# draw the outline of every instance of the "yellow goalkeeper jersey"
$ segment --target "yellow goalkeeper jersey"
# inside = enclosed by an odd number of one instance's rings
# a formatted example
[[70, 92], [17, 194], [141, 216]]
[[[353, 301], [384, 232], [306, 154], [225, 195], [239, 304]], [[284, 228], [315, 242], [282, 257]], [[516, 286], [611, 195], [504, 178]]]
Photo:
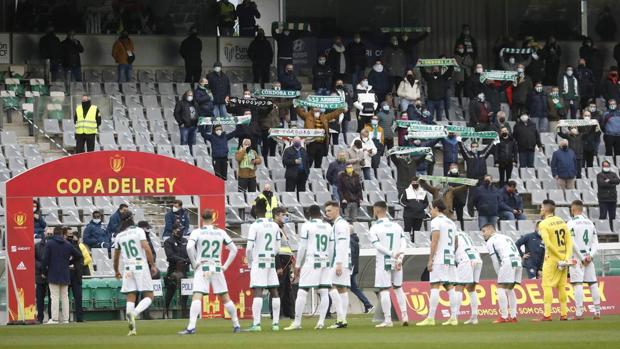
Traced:
[[572, 256], [573, 243], [571, 234], [565, 221], [556, 216], [549, 216], [539, 223], [539, 232], [545, 245], [545, 260], [551, 259], [556, 261], [567, 260]]

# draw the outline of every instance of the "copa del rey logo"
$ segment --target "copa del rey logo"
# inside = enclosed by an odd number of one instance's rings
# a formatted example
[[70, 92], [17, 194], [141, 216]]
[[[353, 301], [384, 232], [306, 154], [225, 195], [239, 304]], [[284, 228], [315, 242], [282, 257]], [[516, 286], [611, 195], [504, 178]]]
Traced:
[[16, 213], [15, 213], [13, 217], [14, 221], [17, 226], [22, 226], [25, 224], [27, 216], [25, 212], [20, 211]]
[[118, 173], [124, 168], [125, 164], [125, 157], [122, 156], [117, 154], [111, 157], [110, 158], [110, 166], [112, 170], [116, 173]]

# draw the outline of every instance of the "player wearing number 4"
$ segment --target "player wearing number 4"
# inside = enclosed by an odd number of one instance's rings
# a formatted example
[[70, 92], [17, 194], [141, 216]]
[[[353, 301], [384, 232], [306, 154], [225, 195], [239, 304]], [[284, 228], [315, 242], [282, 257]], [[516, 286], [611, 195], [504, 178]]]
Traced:
[[[129, 331], [128, 336], [137, 336], [135, 319], [138, 315], [149, 307], [152, 302], [153, 296], [153, 288], [151, 280], [151, 273], [155, 274], [158, 270], [155, 266], [153, 255], [148, 243], [145, 231], [135, 226], [132, 213], [129, 210], [120, 214], [121, 221], [119, 228], [120, 233], [116, 236], [115, 243], [115, 252], [113, 261], [114, 265], [115, 275], [118, 280], [122, 277], [122, 284], [121, 293], [125, 293], [127, 298], [126, 305], [126, 318], [129, 324]], [[135, 307], [136, 293], [141, 291], [143, 298]], [[119, 270], [119, 260], [122, 255], [124, 271], [122, 275]], [[149, 273], [149, 265], [152, 266]]]
[[539, 226], [539, 231], [545, 245], [545, 255], [543, 265], [542, 280], [544, 307], [544, 316], [536, 321], [551, 321], [551, 312], [554, 288], [558, 289], [558, 298], [560, 305], [560, 321], [566, 321], [568, 312], [566, 287], [568, 267], [572, 256], [573, 248], [573, 241], [567, 225], [562, 219], [554, 215], [555, 209], [555, 202], [551, 200], [544, 200], [541, 206], [540, 213], [544, 219]]
[[583, 201], [576, 200], [571, 203], [571, 214], [572, 218], [567, 224], [573, 239], [573, 254], [576, 259], [576, 263], [569, 268], [570, 280], [573, 285], [574, 290], [576, 314], [574, 320], [583, 320], [583, 302], [584, 298], [583, 283], [589, 284], [594, 306], [594, 319], [600, 319], [600, 297], [593, 259], [598, 249], [598, 240], [595, 227], [592, 221], [583, 215]]
[[389, 289], [393, 288], [396, 296], [399, 308], [401, 312], [401, 318], [403, 326], [408, 326], [408, 320], [406, 299], [402, 287], [403, 274], [402, 263], [404, 252], [407, 245], [407, 239], [401, 226], [389, 220], [387, 216], [387, 204], [383, 201], [374, 202], [373, 209], [373, 213], [376, 221], [369, 231], [369, 237], [373, 246], [377, 251], [376, 257], [375, 278], [375, 288], [380, 289], [379, 293], [381, 308], [384, 314], [384, 321], [376, 326], [377, 328], [394, 327], [391, 318], [391, 303]]
[[253, 332], [261, 332], [261, 312], [263, 304], [262, 289], [268, 289], [270, 293], [272, 301], [272, 331], [279, 331], [280, 301], [278, 293], [279, 281], [275, 264], [275, 259], [280, 247], [280, 229], [277, 223], [270, 219], [265, 218], [267, 202], [264, 200], [257, 200], [254, 207], [257, 220], [249, 227], [246, 255], [249, 264], [251, 268], [250, 273], [250, 287], [252, 288], [254, 297], [252, 305], [253, 326], [246, 331]]
[[329, 306], [329, 290], [332, 286], [331, 279], [332, 270], [330, 266], [334, 250], [334, 244], [332, 230], [331, 226], [321, 219], [321, 211], [319, 205], [311, 205], [309, 209], [310, 221], [305, 222], [300, 229], [300, 239], [295, 266], [295, 278], [299, 277], [299, 288], [295, 304], [295, 318], [292, 324], [283, 330], [288, 331], [301, 329], [301, 322], [304, 308], [305, 308], [308, 290], [313, 288], [318, 290], [320, 298], [320, 303], [318, 308], [319, 314], [319, 320], [314, 328], [319, 330], [324, 328], [324, 322]]
[[458, 312], [457, 305], [461, 301], [456, 299], [455, 291], [452, 286], [456, 280], [455, 251], [454, 236], [457, 232], [457, 228], [454, 222], [443, 214], [447, 209], [443, 200], [435, 200], [432, 205], [431, 216], [431, 248], [427, 267], [430, 273], [430, 277], [431, 290], [429, 302], [429, 312], [426, 319], [416, 324], [418, 326], [435, 326], [435, 313], [439, 302], [439, 298], [440, 287], [443, 285], [449, 293], [451, 316], [449, 320], [443, 323], [443, 325], [458, 325], [457, 312]]
[[512, 239], [505, 235], [496, 233], [495, 225], [487, 224], [481, 228], [482, 235], [486, 242], [487, 249], [497, 275], [497, 288], [496, 290], [499, 308], [500, 316], [494, 323], [504, 323], [517, 322], [517, 301], [514, 289], [515, 285], [521, 283], [523, 273], [521, 261], [517, 248]]
[[[213, 218], [215, 213], [210, 208], [202, 211], [203, 227], [193, 230], [189, 237], [186, 249], [194, 271], [193, 286], [193, 295], [190, 310], [189, 322], [187, 328], [178, 334], [183, 335], [196, 334], [196, 323], [200, 314], [203, 295], [212, 293], [220, 297], [221, 302], [231, 317], [234, 333], [240, 333], [240, 328], [236, 308], [229, 296], [224, 273], [233, 261], [237, 253], [237, 248], [231, 239], [225, 231], [214, 226]], [[224, 244], [229, 251], [229, 255], [225, 263], [221, 266], [221, 256]]]

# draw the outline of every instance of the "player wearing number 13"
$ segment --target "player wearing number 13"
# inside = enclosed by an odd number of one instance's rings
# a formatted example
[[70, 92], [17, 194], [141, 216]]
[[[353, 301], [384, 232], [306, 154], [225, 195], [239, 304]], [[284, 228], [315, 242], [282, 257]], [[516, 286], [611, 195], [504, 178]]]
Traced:
[[[231, 239], [225, 231], [213, 225], [214, 211], [210, 209], [202, 211], [203, 226], [192, 231], [188, 239], [187, 248], [188, 256], [194, 270], [192, 304], [191, 302], [189, 321], [187, 328], [178, 334], [183, 335], [190, 335], [196, 333], [196, 322], [201, 312], [203, 294], [213, 294], [219, 296], [221, 301], [232, 320], [234, 333], [240, 332], [240, 328], [236, 309], [228, 294], [227, 284], [225, 278], [224, 273], [233, 261], [237, 253], [237, 248]], [[224, 265], [221, 264], [221, 257], [224, 245], [230, 251]]]
[[541, 206], [540, 213], [544, 219], [539, 226], [539, 231], [545, 245], [545, 255], [543, 264], [542, 281], [544, 305], [544, 316], [540, 321], [551, 321], [551, 311], [554, 287], [558, 290], [558, 299], [560, 303], [560, 320], [567, 320], [567, 293], [565, 288], [567, 281], [567, 268], [573, 252], [573, 244], [572, 237], [566, 223], [560, 218], [554, 215], [555, 209], [555, 202], [551, 200], [544, 200]]

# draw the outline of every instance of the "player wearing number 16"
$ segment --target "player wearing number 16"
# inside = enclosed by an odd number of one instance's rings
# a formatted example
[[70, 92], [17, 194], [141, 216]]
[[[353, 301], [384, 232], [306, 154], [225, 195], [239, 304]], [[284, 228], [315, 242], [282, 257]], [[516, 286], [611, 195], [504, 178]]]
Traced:
[[540, 213], [544, 219], [539, 226], [539, 231], [545, 245], [545, 255], [543, 264], [542, 281], [544, 305], [544, 317], [539, 321], [551, 321], [551, 312], [554, 288], [558, 289], [558, 299], [560, 303], [560, 320], [567, 320], [567, 311], [568, 313], [566, 287], [569, 262], [571, 258], [573, 250], [573, 243], [571, 234], [566, 223], [560, 218], [554, 215], [555, 209], [555, 202], [551, 200], [544, 200], [541, 206]]
[[[192, 303], [190, 309], [189, 322], [187, 328], [177, 334], [184, 335], [196, 334], [196, 323], [202, 308], [202, 299], [204, 294], [213, 294], [218, 296], [232, 320], [234, 333], [240, 333], [239, 322], [236, 309], [228, 294], [227, 284], [224, 273], [233, 261], [238, 251], [232, 240], [225, 231], [215, 226], [213, 220], [215, 212], [210, 209], [206, 209], [202, 212], [203, 226], [191, 232], [186, 247], [190, 261], [194, 270]], [[224, 245], [230, 251], [224, 265], [221, 264], [221, 257]]]

